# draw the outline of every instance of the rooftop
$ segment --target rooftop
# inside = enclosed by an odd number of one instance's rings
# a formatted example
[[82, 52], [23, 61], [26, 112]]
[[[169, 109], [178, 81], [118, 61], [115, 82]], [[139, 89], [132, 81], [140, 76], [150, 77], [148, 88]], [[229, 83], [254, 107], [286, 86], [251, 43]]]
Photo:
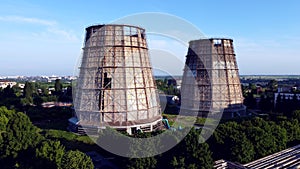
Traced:
[[300, 169], [300, 143], [299, 145], [292, 147], [276, 153], [251, 162], [243, 165], [224, 160], [220, 160], [216, 161], [215, 162], [214, 168], [219, 169], [247, 169], [251, 168], [260, 169], [274, 168], [279, 169], [283, 168]]

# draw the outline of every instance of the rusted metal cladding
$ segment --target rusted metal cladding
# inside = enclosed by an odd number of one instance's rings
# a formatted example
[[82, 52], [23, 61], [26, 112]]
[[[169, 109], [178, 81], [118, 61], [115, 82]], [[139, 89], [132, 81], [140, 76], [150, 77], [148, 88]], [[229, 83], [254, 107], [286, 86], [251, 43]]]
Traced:
[[161, 118], [161, 114], [156, 87], [154, 80], [148, 52], [147, 43], [144, 29], [139, 27], [127, 25], [97, 25], [86, 28], [86, 35], [84, 45], [79, 77], [78, 79], [75, 109], [81, 126], [85, 126], [102, 127], [107, 125], [114, 128], [124, 129], [128, 130], [131, 127], [138, 129], [146, 128], [150, 130], [154, 129], [156, 124], [160, 122]]
[[184, 69], [184, 73], [182, 87], [182, 96], [183, 108], [187, 110], [200, 112], [200, 115], [204, 116], [211, 112], [219, 112], [224, 110], [224, 117], [230, 118], [237, 116], [243, 116], [245, 113], [245, 107], [243, 104], [243, 97], [240, 82], [239, 74], [232, 39], [217, 39], [203, 39], [190, 41], [189, 48], [186, 58], [186, 65]]

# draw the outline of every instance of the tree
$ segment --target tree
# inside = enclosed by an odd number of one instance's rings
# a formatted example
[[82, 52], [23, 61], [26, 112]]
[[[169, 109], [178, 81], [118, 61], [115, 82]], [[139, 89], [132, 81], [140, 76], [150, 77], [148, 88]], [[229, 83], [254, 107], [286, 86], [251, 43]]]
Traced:
[[298, 119], [296, 120], [300, 121], [300, 110], [295, 110], [292, 115], [293, 120], [294, 119]]
[[33, 87], [32, 83], [28, 82], [26, 82], [24, 88], [23, 96], [24, 98], [22, 102], [26, 104], [31, 104], [33, 103], [33, 99], [32, 96], [34, 92], [33, 91]]
[[7, 131], [6, 130], [6, 127], [9, 119], [3, 114], [0, 114], [0, 133], [3, 132]]
[[267, 95], [261, 95], [260, 106], [261, 110], [266, 111], [271, 111], [273, 108], [273, 99], [271, 98]]
[[12, 110], [7, 110], [7, 108], [1, 106], [0, 110], [1, 114], [4, 114], [8, 120], [6, 126], [1, 128], [5, 128], [6, 130], [1, 133], [2, 138], [2, 142], [0, 146], [0, 158], [4, 158], [9, 156], [16, 157], [18, 156], [18, 152], [24, 150], [25, 150], [30, 147], [35, 147], [39, 142], [42, 138], [37, 129], [31, 122], [28, 117], [24, 114], [20, 112], [16, 112]]
[[7, 87], [3, 89], [3, 96], [6, 97], [15, 97], [13, 88], [11, 87], [13, 86], [8, 85]]
[[212, 153], [209, 148], [209, 145], [206, 143], [202, 143], [200, 144], [199, 142], [198, 148], [199, 148], [197, 152], [197, 155], [194, 157], [198, 160], [195, 161], [197, 162], [193, 164], [195, 165], [197, 169], [198, 168], [204, 169], [213, 168], [213, 162], [214, 162], [212, 158]]
[[297, 119], [293, 119], [289, 121], [287, 120], [281, 121], [279, 124], [281, 127], [282, 128], [286, 129], [287, 137], [287, 141], [289, 145], [289, 146], [293, 146], [299, 144], [300, 140], [300, 125], [298, 120]]
[[48, 96], [49, 95], [49, 91], [47, 87], [45, 86], [42, 86], [41, 88], [43, 97], [44, 96]]
[[60, 79], [56, 79], [55, 82], [55, 87], [54, 85], [55, 89], [56, 94], [57, 93], [61, 93], [62, 89], [62, 85], [60, 81]]
[[244, 101], [246, 106], [251, 108], [255, 108], [256, 106], [256, 98], [255, 100], [254, 95], [252, 92], [250, 93], [245, 97], [245, 101]]
[[[261, 118], [255, 118], [250, 121], [250, 126], [248, 126], [245, 130], [247, 138], [249, 139], [254, 146], [254, 151], [255, 149], [256, 154], [255, 158], [260, 158], [279, 151], [285, 148], [286, 146], [287, 141], [287, 137], [286, 130], [277, 125], [273, 122], [268, 122], [264, 120]], [[242, 125], [244, 124], [243, 122]]]
[[141, 169], [145, 169], [156, 168], [157, 160], [156, 161], [155, 157], [149, 157], [145, 158], [134, 158], [129, 160], [129, 164], [127, 166], [128, 169], [134, 169], [138, 168]]
[[270, 80], [267, 85], [267, 86], [272, 92], [276, 92], [278, 87], [278, 82], [274, 79], [272, 80]]
[[238, 135], [232, 136], [234, 135], [230, 136], [232, 140], [232, 144], [230, 146], [230, 150], [231, 160], [234, 161], [242, 163], [246, 163], [252, 161], [254, 158], [255, 153], [254, 148], [254, 147], [250, 141], [249, 141], [244, 133], [238, 133]]
[[42, 166], [43, 164], [43, 168], [57, 168], [61, 165], [61, 161], [64, 154], [64, 146], [61, 145], [59, 141], [45, 140], [47, 141], [43, 141], [39, 147], [40, 148], [36, 148], [36, 156], [38, 159], [38, 166]]
[[9, 120], [5, 115], [1, 113], [0, 116], [0, 145], [4, 144], [3, 143], [2, 133], [6, 132], [6, 130], [7, 124]]
[[249, 83], [249, 88], [251, 89], [251, 93], [256, 94], [257, 94], [257, 88], [255, 84], [251, 83]]
[[[252, 144], [248, 139], [245, 134], [241, 125], [235, 122], [226, 122], [228, 123], [221, 124], [214, 133], [212, 139], [212, 144], [214, 149], [214, 153], [217, 159], [224, 159], [228, 160], [242, 163], [251, 161], [254, 157], [255, 152]], [[252, 123], [248, 123], [249, 126]], [[244, 125], [247, 126], [247, 124]]]
[[12, 87], [12, 89], [16, 97], [17, 95], [17, 97], [21, 96], [22, 93], [21, 88], [20, 88], [18, 83]]
[[172, 168], [177, 169], [185, 169], [185, 158], [181, 156], [180, 157], [176, 158], [178, 157], [173, 157], [173, 158], [170, 164], [171, 164]]
[[[155, 154], [156, 150], [154, 147], [155, 147], [156, 143], [155, 141], [159, 141], [159, 139], [155, 140], [148, 140], [147, 143], [144, 143], [142, 139], [139, 138], [147, 138], [151, 137], [151, 133], [147, 132], [138, 132], [136, 133], [132, 136], [137, 138], [135, 139], [130, 141], [129, 146], [130, 150], [129, 150], [131, 154], [133, 154], [135, 157], [146, 156], [146, 157], [144, 158], [131, 158], [129, 159], [129, 163], [127, 166], [127, 168], [132, 169], [139, 168], [141, 169], [156, 168], [157, 163], [157, 159], [154, 157], [147, 157], [148, 156], [151, 156], [151, 154]], [[147, 150], [149, 151], [142, 151], [144, 150], [148, 149]]]
[[72, 97], [72, 86], [68, 86], [67, 88], [66, 95]]
[[283, 102], [282, 97], [280, 93], [278, 93], [276, 101], [276, 109], [277, 113], [282, 113], [283, 111]]
[[198, 132], [193, 127], [189, 133], [180, 144], [179, 146], [181, 153], [177, 154], [179, 155], [179, 159], [182, 160], [181, 156], [182, 157], [184, 157], [185, 168], [199, 168], [203, 169], [212, 168], [213, 166], [212, 152], [210, 151], [209, 146], [207, 143], [199, 143], [199, 140], [200, 136]]
[[72, 150], [67, 152], [66, 152], [63, 157], [61, 163], [61, 169], [93, 169], [94, 167], [93, 163], [90, 157], [87, 156], [87, 155], [82, 152], [78, 151], [79, 150], [73, 151]]
[[273, 139], [273, 140], [275, 143], [276, 144], [275, 149], [273, 153], [280, 151], [286, 148], [287, 142], [288, 141], [287, 132], [285, 128], [282, 128], [278, 125], [273, 122], [269, 122], [270, 128], [271, 129], [267, 132], [270, 133], [272, 135]]
[[39, 107], [42, 105], [43, 101], [43, 100], [40, 96], [36, 95], [33, 99], [33, 103]]

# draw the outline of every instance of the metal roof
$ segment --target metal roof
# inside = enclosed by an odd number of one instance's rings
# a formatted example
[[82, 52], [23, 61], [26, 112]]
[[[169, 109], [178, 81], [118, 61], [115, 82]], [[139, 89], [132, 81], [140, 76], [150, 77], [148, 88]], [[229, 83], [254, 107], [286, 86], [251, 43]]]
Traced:
[[221, 160], [215, 161], [214, 168], [219, 169], [275, 169], [280, 169], [287, 168], [296, 169], [300, 169], [300, 143], [299, 145], [292, 147], [276, 153], [251, 162], [243, 165], [224, 160]]
[[254, 161], [244, 165], [242, 165], [248, 168], [259, 168], [263, 169], [272, 168], [300, 168], [300, 143], [299, 145], [289, 148], [279, 152], [265, 157]]

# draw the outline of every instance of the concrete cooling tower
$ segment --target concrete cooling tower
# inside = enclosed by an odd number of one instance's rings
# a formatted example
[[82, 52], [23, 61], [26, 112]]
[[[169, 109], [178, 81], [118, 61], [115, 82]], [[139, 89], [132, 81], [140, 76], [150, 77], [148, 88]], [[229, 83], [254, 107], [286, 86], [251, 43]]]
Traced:
[[77, 84], [75, 103], [75, 109], [78, 120], [78, 124], [84, 129], [97, 131], [108, 126], [120, 130], [127, 131], [130, 135], [138, 130], [147, 131], [153, 131], [159, 129], [161, 124], [161, 111], [149, 57], [145, 32], [145, 29], [139, 27], [128, 25], [97, 25], [86, 28], [86, 34], [84, 44], [79, 76]]
[[232, 39], [212, 38], [214, 39], [203, 39], [190, 41], [184, 71], [182, 86], [182, 109], [189, 112], [199, 113], [198, 116], [206, 116], [210, 113], [217, 113], [223, 110], [223, 118], [230, 118], [245, 115], [245, 107], [243, 104], [243, 98], [236, 59]]

